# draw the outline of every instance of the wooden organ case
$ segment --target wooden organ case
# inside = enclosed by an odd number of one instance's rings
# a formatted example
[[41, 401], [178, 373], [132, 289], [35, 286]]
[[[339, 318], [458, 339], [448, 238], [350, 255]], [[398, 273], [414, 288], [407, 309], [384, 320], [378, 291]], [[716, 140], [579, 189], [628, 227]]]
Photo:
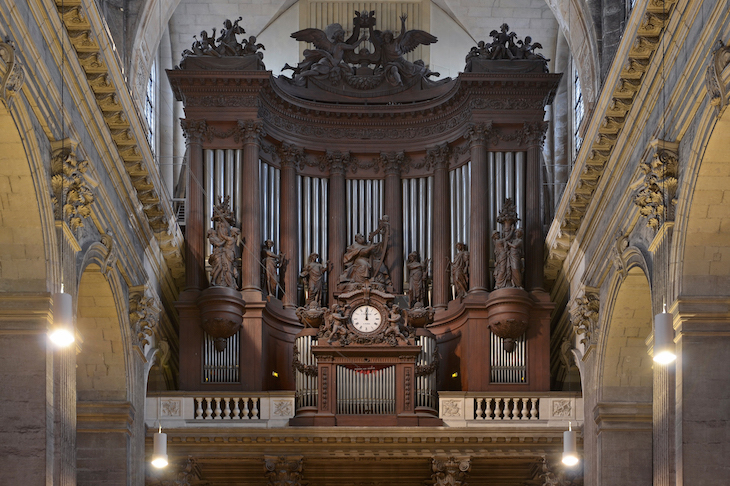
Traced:
[[[184, 103], [183, 127], [187, 145], [186, 212], [186, 287], [176, 304], [180, 317], [180, 388], [187, 391], [296, 390], [297, 415], [291, 422], [300, 425], [435, 425], [438, 390], [491, 391], [549, 391], [549, 316], [553, 307], [543, 287], [542, 146], [546, 129], [544, 106], [551, 103], [561, 75], [546, 73], [543, 59], [483, 60], [474, 49], [466, 70], [455, 79], [433, 81], [425, 65], [386, 53], [382, 38], [380, 59], [355, 58], [355, 49], [348, 47], [340, 64], [305, 58], [287, 79], [265, 70], [256, 46], [237, 43], [236, 55], [212, 55], [199, 45], [168, 76], [176, 97]], [[358, 43], [333, 34], [328, 50]], [[306, 41], [301, 31], [291, 36]]]

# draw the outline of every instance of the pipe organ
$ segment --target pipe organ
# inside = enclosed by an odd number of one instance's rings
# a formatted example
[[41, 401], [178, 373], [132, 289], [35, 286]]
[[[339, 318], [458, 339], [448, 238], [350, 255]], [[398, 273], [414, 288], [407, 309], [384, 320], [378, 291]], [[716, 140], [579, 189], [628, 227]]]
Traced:
[[[544, 239], [541, 217], [541, 147], [545, 132], [544, 109], [552, 101], [560, 75], [544, 73], [539, 60], [518, 65], [476, 64], [456, 79], [433, 81], [419, 65], [387, 81], [372, 69], [340, 72], [341, 79], [327, 81], [303, 62], [291, 78], [271, 76], [253, 57], [192, 55], [167, 75], [177, 99], [184, 102], [188, 163], [186, 207], [186, 288], [176, 304], [180, 317], [181, 388], [185, 390], [296, 390], [297, 424], [435, 424], [439, 390], [494, 391], [549, 391], [549, 316], [553, 305], [543, 288]], [[272, 281], [284, 291], [269, 295]]]

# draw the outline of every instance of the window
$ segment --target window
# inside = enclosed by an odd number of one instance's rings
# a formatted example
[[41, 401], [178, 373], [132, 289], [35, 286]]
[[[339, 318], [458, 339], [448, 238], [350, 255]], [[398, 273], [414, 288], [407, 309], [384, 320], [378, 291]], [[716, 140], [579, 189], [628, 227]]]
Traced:
[[147, 83], [144, 107], [144, 115], [147, 126], [147, 139], [153, 154], [155, 151], [155, 125], [156, 121], [155, 112], [157, 76], [156, 67], [156, 62], [153, 61]]
[[580, 128], [584, 115], [584, 105], [582, 95], [580, 80], [577, 69], [576, 70], [574, 65], [574, 105], [573, 120], [574, 142], [574, 157], [578, 152], [582, 143], [582, 139], [580, 135]]

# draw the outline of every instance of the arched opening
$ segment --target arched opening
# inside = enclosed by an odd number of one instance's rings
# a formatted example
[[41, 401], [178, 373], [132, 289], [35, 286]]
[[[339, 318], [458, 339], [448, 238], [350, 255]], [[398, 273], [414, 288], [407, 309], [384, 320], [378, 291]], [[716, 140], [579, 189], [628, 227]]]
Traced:
[[23, 145], [11, 115], [0, 104], [0, 292], [46, 292], [46, 260], [42, 224], [33, 180]]
[[126, 364], [127, 356], [124, 344], [119, 316], [111, 287], [97, 264], [89, 264], [82, 275], [79, 284], [77, 310], [77, 329], [82, 338], [81, 352], [77, 355], [77, 485], [96, 485], [102, 476], [107, 484], [127, 484], [131, 476], [129, 456], [131, 433], [135, 410], [128, 400], [127, 368]]
[[646, 338], [651, 334], [652, 316], [651, 292], [647, 278], [639, 267], [633, 267], [620, 285], [607, 319], [602, 358], [598, 368], [599, 398], [595, 411], [597, 459], [596, 464], [597, 484], [623, 486], [652, 484], [652, 398], [653, 380], [652, 361], [647, 352]]

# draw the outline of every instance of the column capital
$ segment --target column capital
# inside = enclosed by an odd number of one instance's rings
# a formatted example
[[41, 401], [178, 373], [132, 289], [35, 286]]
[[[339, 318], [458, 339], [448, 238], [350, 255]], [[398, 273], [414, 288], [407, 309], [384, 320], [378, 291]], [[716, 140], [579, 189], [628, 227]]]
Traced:
[[265, 474], [268, 480], [268, 485], [273, 486], [302, 486], [303, 456], [264, 456], [264, 460]]
[[343, 152], [337, 150], [333, 151], [328, 150], [325, 155], [326, 164], [329, 168], [330, 175], [344, 175], [350, 162], [351, 156], [349, 151]]
[[544, 142], [549, 123], [550, 122], [545, 121], [530, 123], [526, 122], [518, 133], [518, 139], [523, 143], [529, 147], [532, 146], [541, 146]]
[[256, 120], [250, 119], [248, 120], [238, 120], [238, 126], [239, 132], [235, 135], [234, 140], [238, 141], [242, 138], [244, 144], [260, 144], [260, 138], [265, 136], [266, 134], [261, 120]]
[[281, 169], [286, 168], [293, 167], [295, 168], [301, 164], [303, 156], [303, 150], [295, 145], [283, 142], [277, 149], [277, 153], [281, 163]]
[[435, 168], [433, 170], [448, 169], [451, 157], [453, 152], [448, 143], [445, 143], [426, 149], [426, 166]]
[[205, 120], [180, 119], [182, 130], [188, 144], [194, 143], [201, 144], [205, 138], [210, 142], [213, 137], [213, 132]]
[[466, 480], [471, 468], [470, 457], [466, 456], [459, 457], [449, 456], [437, 456], [432, 458], [432, 482], [434, 486], [466, 486]]
[[468, 140], [472, 146], [485, 144], [491, 136], [493, 131], [492, 121], [487, 122], [477, 123], [472, 123], [468, 125], [464, 134], [463, 137]]
[[379, 161], [381, 166], [382, 166], [386, 175], [400, 175], [402, 168], [406, 161], [406, 153], [401, 151], [402, 152], [381, 152]]

